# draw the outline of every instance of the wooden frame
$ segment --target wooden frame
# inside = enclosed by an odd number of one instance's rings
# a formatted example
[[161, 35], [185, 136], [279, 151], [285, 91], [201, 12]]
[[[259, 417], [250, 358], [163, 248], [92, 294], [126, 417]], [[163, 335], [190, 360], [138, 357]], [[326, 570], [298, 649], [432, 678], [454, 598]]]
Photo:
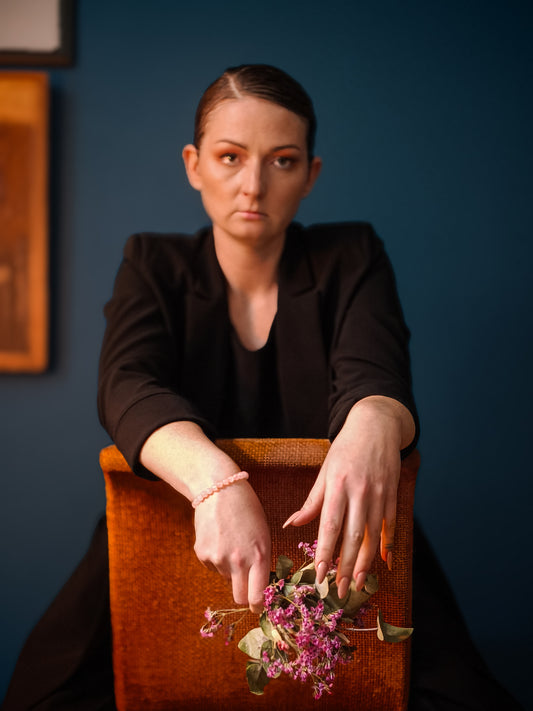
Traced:
[[43, 73], [17, 72], [0, 72], [0, 372], [39, 372], [46, 369], [48, 362], [48, 126], [49, 100], [48, 76]]
[[[74, 61], [74, 0], [36, 0], [2, 0], [6, 5], [4, 12], [4, 27], [0, 29], [0, 65], [21, 66], [71, 66]], [[31, 23], [37, 10], [41, 13], [39, 17], [40, 22]], [[21, 32], [21, 28], [31, 28], [32, 32]]]

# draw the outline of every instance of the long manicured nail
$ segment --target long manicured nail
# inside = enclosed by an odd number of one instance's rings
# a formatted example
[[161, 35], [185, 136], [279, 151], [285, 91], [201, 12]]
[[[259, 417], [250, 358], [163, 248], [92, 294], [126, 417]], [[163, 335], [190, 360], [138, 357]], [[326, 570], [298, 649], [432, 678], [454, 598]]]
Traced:
[[328, 570], [328, 566], [326, 562], [325, 561], [321, 561], [316, 568], [316, 579], [319, 584], [323, 581], [326, 575]]
[[347, 594], [350, 583], [350, 579], [347, 577], [342, 577], [338, 585], [337, 592], [339, 599], [343, 599], [346, 595]]
[[388, 570], [392, 572], [393, 555], [391, 550], [387, 554], [387, 564]]
[[361, 571], [356, 575], [355, 582], [355, 586], [357, 591], [359, 591], [363, 589], [366, 579], [366, 575], [367, 575], [365, 571]]
[[288, 526], [293, 523], [293, 521], [297, 519], [297, 518], [300, 514], [300, 511], [296, 511], [298, 512], [293, 513], [285, 522], [282, 527], [282, 528], [286, 528]]

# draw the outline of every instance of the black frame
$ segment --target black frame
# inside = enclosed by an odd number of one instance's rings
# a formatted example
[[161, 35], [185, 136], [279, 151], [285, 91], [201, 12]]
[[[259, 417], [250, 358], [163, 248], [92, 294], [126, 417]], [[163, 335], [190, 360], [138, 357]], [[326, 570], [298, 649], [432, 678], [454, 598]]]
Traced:
[[60, 46], [58, 50], [51, 52], [13, 51], [4, 51], [0, 46], [0, 66], [26, 66], [44, 67], [48, 66], [52, 67], [71, 66], [74, 62], [74, 30], [75, 0], [59, 0], [60, 28]]

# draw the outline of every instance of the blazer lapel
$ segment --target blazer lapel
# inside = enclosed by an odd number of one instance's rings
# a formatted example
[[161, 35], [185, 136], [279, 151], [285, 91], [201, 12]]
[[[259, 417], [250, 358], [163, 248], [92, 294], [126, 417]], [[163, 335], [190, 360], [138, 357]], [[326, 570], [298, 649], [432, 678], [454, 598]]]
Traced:
[[321, 319], [320, 297], [306, 252], [301, 229], [294, 224], [289, 230], [280, 268], [277, 322], [278, 371], [280, 380], [282, 402], [287, 428], [295, 436], [326, 437], [328, 429], [328, 371]]
[[211, 230], [200, 245], [193, 267], [193, 277], [190, 291], [185, 296], [185, 329], [183, 387], [189, 397], [197, 404], [199, 411], [207, 417], [213, 425], [218, 422], [221, 408], [223, 404], [227, 373], [229, 340], [229, 320], [224, 277], [217, 260]]
[[[328, 429], [328, 371], [321, 319], [320, 297], [306, 252], [304, 238], [298, 225], [291, 225], [281, 261], [276, 328], [277, 361], [283, 411], [287, 430], [294, 436], [326, 437]], [[212, 233], [208, 232], [200, 244], [193, 270], [192, 285], [185, 297], [185, 330], [183, 384], [184, 391], [214, 425], [219, 421], [225, 395], [229, 352], [230, 325], [224, 277], [216, 258]]]

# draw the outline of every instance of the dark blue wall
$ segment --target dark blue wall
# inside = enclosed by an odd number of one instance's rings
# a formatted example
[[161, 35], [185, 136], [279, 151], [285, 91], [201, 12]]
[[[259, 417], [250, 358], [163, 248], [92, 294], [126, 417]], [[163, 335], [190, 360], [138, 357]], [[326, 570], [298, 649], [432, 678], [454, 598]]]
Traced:
[[95, 400], [97, 361], [103, 326], [102, 307], [110, 292], [125, 238], [134, 230], [193, 230], [205, 221], [197, 195], [187, 186], [178, 153], [191, 138], [193, 111], [201, 90], [227, 65], [249, 61], [276, 63], [295, 75], [314, 96], [319, 120], [318, 151], [324, 160], [323, 175], [299, 214], [303, 222], [354, 219], [371, 220], [386, 243], [396, 269], [406, 315], [411, 328], [414, 375], [423, 428], [421, 469], [416, 508], [451, 580], [474, 637], [494, 671], [526, 702], [528, 695], [530, 644], [521, 616], [531, 609], [531, 403], [532, 323], [530, 266], [532, 258], [532, 5], [526, 0], [377, 2], [309, 0], [258, 5], [245, 1], [209, 2], [82, 0], [79, 7], [76, 67], [51, 73], [53, 91], [52, 182], [52, 270], [53, 364], [48, 374], [0, 377], [2, 497], [0, 543], [2, 560], [0, 694], [4, 689], [25, 636], [81, 556], [104, 502], [103, 482], [97, 463], [98, 450], [109, 441], [96, 419]]

